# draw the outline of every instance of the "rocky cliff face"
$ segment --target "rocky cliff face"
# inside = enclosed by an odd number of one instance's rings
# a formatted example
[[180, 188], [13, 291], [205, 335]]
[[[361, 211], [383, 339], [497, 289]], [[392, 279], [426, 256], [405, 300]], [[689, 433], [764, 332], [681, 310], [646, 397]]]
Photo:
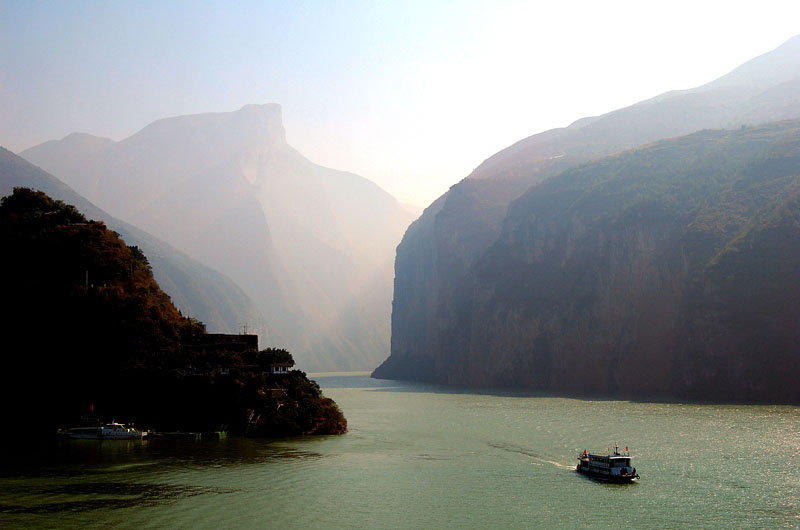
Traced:
[[152, 233], [201, 262], [229, 276], [249, 294], [267, 321], [269, 330], [253, 329], [253, 322], [242, 322], [277, 346], [293, 350], [299, 366], [308, 371], [360, 369], [372, 369], [388, 354], [392, 267], [395, 248], [412, 217], [394, 198], [363, 177], [315, 165], [286, 143], [279, 105], [248, 105], [235, 112], [185, 116], [157, 121], [130, 137], [117, 143], [72, 136], [58, 142], [48, 142], [21, 154], [63, 180], [103, 208]]
[[658, 144], [573, 170], [526, 193], [511, 207], [500, 239], [479, 263], [472, 307], [471, 343], [464, 357], [462, 379], [475, 384], [514, 384], [560, 391], [618, 395], [691, 397], [703, 399], [797, 401], [800, 395], [790, 378], [800, 375], [799, 337], [792, 322], [800, 310], [800, 303], [790, 301], [800, 288], [794, 269], [800, 263], [793, 243], [800, 233], [796, 219], [800, 177], [800, 122], [789, 122], [750, 130], [731, 132], [710, 131]]
[[465, 381], [461, 371], [466, 369], [453, 361], [453, 355], [473, 344], [471, 325], [476, 317], [472, 304], [472, 291], [480, 288], [476, 264], [494, 253], [493, 246], [500, 236], [510, 203], [531, 187], [581, 163], [663, 138], [682, 135], [706, 128], [733, 127], [782, 119], [800, 117], [800, 91], [794, 89], [800, 81], [800, 39], [799, 35], [776, 50], [748, 62], [722, 78], [696, 89], [672, 92], [602, 116], [583, 119], [566, 128], [549, 131], [527, 138], [490, 157], [468, 177], [454, 186], [430, 207], [406, 233], [398, 250], [395, 272], [395, 289], [392, 318], [392, 355], [375, 373], [375, 377], [434, 378], [429, 368], [438, 362], [447, 367], [435, 377], [439, 380]]
[[[578, 124], [577, 133], [553, 132], [529, 139], [490, 160], [473, 174], [485, 188], [465, 207], [457, 198], [476, 183], [472, 177], [455, 186], [409, 230], [398, 250], [391, 357], [373, 374], [377, 377], [421, 379], [457, 384], [517, 386], [572, 393], [735, 400], [800, 401], [789, 380], [798, 374], [798, 337], [791, 323], [799, 308], [788, 300], [799, 286], [791, 272], [795, 253], [776, 250], [780, 237], [791, 242], [797, 235], [797, 225], [791, 221], [798, 173], [796, 123], [732, 132], [708, 132], [658, 144], [563, 172], [531, 188], [499, 215], [503, 201], [487, 192], [528, 178], [530, 183], [556, 172], [569, 154], [557, 158], [552, 143], [562, 142], [566, 151], [575, 146], [568, 137], [601, 137], [589, 131], [617, 121], [613, 114]], [[687, 97], [696, 102], [697, 90], [648, 101], [646, 114], [655, 119], [664, 100], [675, 111], [690, 112], [680, 101]], [[757, 115], [755, 100], [767, 97], [750, 86], [747, 106], [728, 108], [731, 117], [745, 107]], [[764, 116], [781, 107], [797, 114], [796, 98], [765, 106]], [[636, 105], [622, 113], [626, 129], [635, 126]], [[550, 142], [546, 160], [536, 159], [535, 145]], [[612, 130], [608, 128], [607, 149], [619, 147]], [[761, 285], [762, 270], [770, 270], [770, 281]], [[503, 219], [487, 229], [488, 219]]]

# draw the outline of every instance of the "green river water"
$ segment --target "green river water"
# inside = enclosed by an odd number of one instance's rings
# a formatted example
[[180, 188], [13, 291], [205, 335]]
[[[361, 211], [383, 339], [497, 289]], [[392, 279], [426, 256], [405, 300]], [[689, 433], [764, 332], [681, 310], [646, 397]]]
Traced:
[[[234, 437], [211, 441], [166, 440], [124, 441], [65, 440], [35, 456], [5, 454], [0, 472], [0, 528], [86, 528], [114, 526], [124, 528], [800, 528], [800, 408], [783, 406], [728, 406], [569, 399], [501, 393], [479, 393], [421, 384], [373, 380], [364, 375], [328, 375], [315, 378], [344, 411], [351, 431], [346, 435], [269, 441]], [[590, 480], [573, 471], [579, 450], [602, 451], [615, 441], [629, 447], [641, 479], [637, 485], [611, 485]]]

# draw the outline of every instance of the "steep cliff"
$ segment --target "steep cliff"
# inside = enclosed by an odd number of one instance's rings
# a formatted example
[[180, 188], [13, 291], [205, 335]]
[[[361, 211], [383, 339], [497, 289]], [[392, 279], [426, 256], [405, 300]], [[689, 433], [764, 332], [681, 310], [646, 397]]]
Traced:
[[[482, 288], [478, 265], [493, 255], [504, 224], [513, 220], [507, 219], [509, 204], [533, 186], [581, 163], [662, 138], [686, 134], [704, 128], [732, 126], [800, 116], [800, 92], [790, 90], [800, 80], [800, 37], [796, 37], [777, 50], [749, 62], [719, 80], [692, 90], [672, 92], [603, 116], [581, 120], [566, 128], [545, 132], [523, 140], [490, 158], [431, 206], [407, 232], [398, 250], [392, 320], [392, 355], [375, 373], [376, 377], [427, 379], [456, 382], [479, 381], [488, 385], [488, 378], [477, 375], [481, 368], [466, 369], [458, 360], [477, 341], [486, 341], [473, 327], [477, 314], [472, 306], [474, 293]], [[530, 384], [525, 381], [500, 378], [504, 384]], [[431, 369], [440, 365], [447, 368]]]
[[569, 170], [529, 190], [510, 206], [500, 237], [474, 265], [475, 282], [455, 291], [462, 311], [456, 318], [434, 320], [439, 347], [420, 356], [417, 369], [431, 381], [477, 385], [518, 386], [560, 392], [628, 396], [788, 402], [800, 402], [800, 391], [794, 382], [800, 374], [800, 333], [796, 325], [800, 312], [800, 222], [800, 121], [795, 120], [735, 131], [707, 131], [651, 145]]

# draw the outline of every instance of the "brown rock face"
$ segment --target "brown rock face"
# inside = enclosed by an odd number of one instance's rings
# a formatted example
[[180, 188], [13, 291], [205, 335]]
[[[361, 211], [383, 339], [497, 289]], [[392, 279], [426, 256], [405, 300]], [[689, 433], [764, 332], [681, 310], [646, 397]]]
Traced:
[[[443, 282], [445, 269], [427, 271], [428, 285], [417, 284], [411, 293], [437, 293], [438, 304], [430, 304], [422, 333], [404, 342], [417, 328], [403, 329], [400, 318], [393, 319], [393, 356], [374, 375], [486, 386], [517, 386], [558, 392], [642, 397], [789, 402], [800, 401], [800, 392], [791, 381], [800, 374], [800, 335], [795, 324], [800, 310], [800, 245], [800, 208], [800, 121], [790, 121], [736, 132], [708, 131], [667, 141], [573, 169], [532, 188], [509, 207], [500, 236], [465, 272], [454, 271], [455, 281]], [[405, 276], [421, 277], [399, 269], [409, 262], [399, 259], [407, 249], [399, 247], [395, 305], [409, 301], [397, 292]]]

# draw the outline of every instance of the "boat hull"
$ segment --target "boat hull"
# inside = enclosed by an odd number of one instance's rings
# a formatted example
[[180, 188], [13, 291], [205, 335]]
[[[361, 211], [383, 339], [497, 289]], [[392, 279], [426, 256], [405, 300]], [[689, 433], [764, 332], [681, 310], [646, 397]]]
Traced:
[[99, 435], [95, 436], [87, 435], [67, 435], [66, 438], [73, 439], [84, 439], [107, 440], [138, 440], [143, 438], [143, 436], [105, 436]]
[[628, 484], [632, 483], [638, 479], [640, 475], [636, 474], [613, 475], [594, 472], [583, 467], [579, 464], [576, 469], [576, 471], [588, 477], [599, 481], [624, 484]]
[[142, 439], [147, 433], [123, 426], [120, 424], [112, 423], [105, 426], [91, 427], [80, 427], [59, 431], [59, 435], [66, 438], [75, 439], [97, 439], [102, 440], [106, 439], [113, 440], [131, 440]]
[[68, 433], [62, 433], [61, 436], [71, 439], [85, 439], [108, 440], [134, 440], [143, 438], [145, 434], [141, 433], [124, 435], [111, 435], [82, 433], [78, 434]]

